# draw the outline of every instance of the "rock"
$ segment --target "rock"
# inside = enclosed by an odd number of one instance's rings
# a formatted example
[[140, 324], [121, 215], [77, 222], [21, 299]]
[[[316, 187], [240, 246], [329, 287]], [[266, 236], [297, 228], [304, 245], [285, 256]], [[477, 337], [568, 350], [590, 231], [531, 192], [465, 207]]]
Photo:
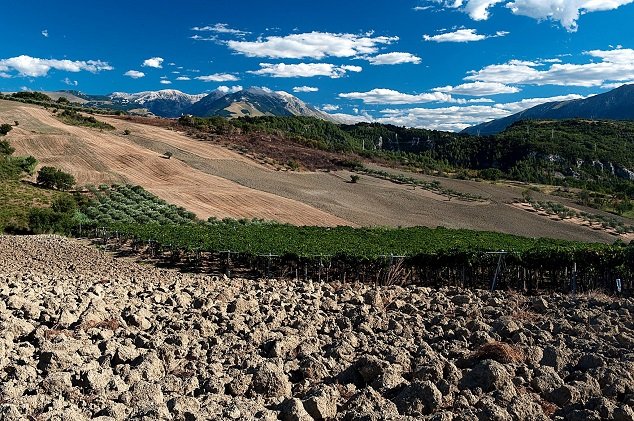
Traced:
[[569, 352], [563, 348], [555, 347], [551, 345], [544, 348], [543, 351], [543, 356], [541, 364], [552, 367], [559, 372], [567, 363], [568, 365]]
[[289, 396], [291, 393], [291, 385], [286, 375], [281, 368], [273, 364], [267, 363], [256, 370], [253, 376], [251, 387], [254, 392], [265, 396], [275, 398]]
[[253, 375], [241, 373], [236, 373], [235, 377], [228, 383], [226, 385], [226, 389], [227, 393], [233, 396], [241, 396], [245, 395], [249, 388], [251, 384]]
[[161, 380], [165, 375], [165, 371], [163, 363], [158, 356], [156, 352], [152, 351], [146, 354], [142, 357], [141, 362], [137, 369], [141, 372], [143, 379], [152, 382], [157, 382]]
[[400, 417], [395, 404], [384, 398], [379, 393], [368, 387], [350, 398], [343, 407], [341, 419], [345, 421], [370, 421], [395, 420]]
[[139, 381], [130, 387], [130, 397], [129, 402], [125, 402], [131, 407], [133, 415], [137, 417], [164, 418], [169, 418], [169, 412], [162, 391], [159, 385], [143, 381]]
[[492, 360], [484, 360], [478, 364], [465, 375], [460, 383], [461, 388], [473, 389], [478, 387], [487, 392], [505, 387], [513, 387], [511, 375], [502, 364]]
[[200, 404], [196, 398], [180, 396], [170, 399], [167, 403], [167, 408], [169, 409], [170, 413], [175, 420], [195, 420], [199, 418]]
[[527, 394], [519, 394], [513, 398], [507, 408], [507, 411], [514, 420], [528, 420], [535, 421], [548, 420], [548, 417], [544, 413], [543, 409], [537, 400], [535, 395]]
[[72, 376], [70, 372], [56, 372], [50, 374], [46, 377], [42, 383], [42, 387], [48, 394], [55, 395], [64, 394], [69, 392], [72, 388]]
[[565, 384], [554, 390], [548, 394], [548, 399], [552, 402], [561, 407], [571, 404], [576, 403], [580, 397], [580, 393], [575, 387]]
[[430, 414], [440, 407], [442, 400], [442, 394], [432, 382], [428, 381], [423, 382], [415, 381], [410, 385], [403, 388], [397, 396], [393, 400], [397, 407], [400, 415], [419, 416]]
[[531, 385], [535, 391], [545, 396], [547, 395], [564, 384], [564, 382], [553, 368], [549, 366], [544, 366], [535, 370], [535, 377], [531, 380]]
[[364, 356], [359, 360], [355, 363], [355, 367], [361, 376], [365, 383], [370, 383], [375, 380], [378, 376], [382, 375], [388, 366], [388, 363], [374, 356]]
[[604, 366], [605, 362], [603, 358], [596, 354], [590, 353], [586, 353], [582, 355], [577, 364], [577, 370], [583, 370], [583, 371]]
[[304, 407], [301, 400], [297, 398], [292, 398], [287, 400], [282, 404], [280, 413], [279, 418], [283, 421], [312, 421], [319, 418], [311, 417]]
[[337, 403], [339, 396], [338, 390], [328, 386], [324, 386], [310, 394], [303, 402], [304, 407], [310, 416], [316, 420], [325, 419], [334, 419], [337, 414]]
[[544, 314], [548, 311], [550, 306], [549, 306], [548, 302], [545, 298], [540, 296], [541, 297], [536, 297], [532, 300], [531, 305], [532, 309], [538, 313], [540, 314]]
[[101, 370], [93, 369], [86, 372], [84, 376], [85, 382], [85, 387], [90, 390], [94, 392], [101, 392], [105, 390], [105, 389], [112, 379], [113, 374], [111, 370], [107, 369]]
[[622, 404], [615, 408], [613, 413], [614, 421], [634, 421], [634, 410], [630, 406]]

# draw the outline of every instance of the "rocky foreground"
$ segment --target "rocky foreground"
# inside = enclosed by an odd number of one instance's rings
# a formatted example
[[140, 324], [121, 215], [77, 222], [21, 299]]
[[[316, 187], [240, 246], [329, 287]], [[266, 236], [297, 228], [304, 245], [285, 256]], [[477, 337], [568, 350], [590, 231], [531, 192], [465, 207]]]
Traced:
[[24, 237], [0, 236], [0, 419], [13, 420], [151, 419], [338, 420], [428, 419], [439, 420], [534, 420], [561, 418], [572, 420], [634, 420], [634, 300], [615, 300], [601, 295], [525, 297], [512, 293], [420, 288], [380, 287], [267, 280], [218, 279], [163, 270], [118, 259], [76, 241], [52, 236]]

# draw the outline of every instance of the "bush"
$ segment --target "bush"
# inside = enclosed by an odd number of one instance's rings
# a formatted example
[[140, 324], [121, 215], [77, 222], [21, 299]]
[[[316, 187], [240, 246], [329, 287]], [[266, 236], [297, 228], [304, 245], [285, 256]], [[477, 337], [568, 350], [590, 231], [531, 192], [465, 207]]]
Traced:
[[44, 187], [52, 189], [53, 188], [60, 190], [69, 190], [75, 184], [75, 180], [73, 176], [56, 168], [48, 166], [44, 166], [39, 170], [37, 177], [36, 182]]
[[351, 183], [357, 183], [359, 181], [360, 177], [359, 175], [354, 174], [350, 176], [351, 178]]
[[163, 154], [163, 155], [166, 159], [170, 159], [173, 155], [172, 152], [168, 151]]
[[495, 181], [499, 180], [502, 177], [503, 173], [502, 171], [496, 168], [486, 168], [488, 169], [481, 170], [479, 173], [480, 177], [486, 180]]
[[5, 135], [12, 130], [12, 126], [9, 124], [8, 124], [5, 123], [0, 125], [0, 135]]
[[37, 234], [44, 233], [57, 233], [64, 234], [69, 233], [74, 225], [72, 214], [68, 213], [54, 211], [52, 208], [34, 208], [29, 211], [29, 226], [32, 231]]
[[67, 195], [63, 195], [55, 199], [51, 205], [51, 209], [56, 212], [63, 213], [67, 213], [72, 214], [77, 208], [77, 204], [75, 199], [71, 196]]
[[1, 141], [0, 142], [0, 155], [10, 156], [14, 153], [15, 149], [11, 146], [9, 142], [5, 140]]

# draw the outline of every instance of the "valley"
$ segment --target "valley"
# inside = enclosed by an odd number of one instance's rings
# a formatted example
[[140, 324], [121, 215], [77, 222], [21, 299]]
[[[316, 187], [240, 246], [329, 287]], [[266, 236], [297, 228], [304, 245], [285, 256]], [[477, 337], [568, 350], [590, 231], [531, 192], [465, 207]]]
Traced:
[[[460, 228], [495, 231], [532, 237], [540, 236], [585, 241], [613, 242], [615, 237], [607, 233], [544, 218], [510, 206], [513, 200], [520, 198], [525, 186], [451, 179], [420, 175], [425, 179], [434, 180], [455, 190], [481, 195], [486, 201], [478, 202], [453, 199], [418, 188], [362, 175], [358, 183], [349, 183], [351, 173], [347, 171], [279, 171], [214, 142], [196, 140], [176, 131], [105, 116], [98, 118], [114, 126], [115, 130], [109, 132], [63, 124], [48, 111], [38, 107], [0, 100], [0, 121], [20, 120], [20, 125], [7, 136], [20, 155], [33, 154], [45, 165], [53, 165], [74, 174], [79, 185], [122, 183], [138, 184], [165, 200], [190, 210], [203, 220], [209, 217], [260, 218], [299, 225], [414, 226]], [[169, 160], [161, 156], [167, 151], [173, 154]], [[131, 134], [122, 134], [127, 129]]]

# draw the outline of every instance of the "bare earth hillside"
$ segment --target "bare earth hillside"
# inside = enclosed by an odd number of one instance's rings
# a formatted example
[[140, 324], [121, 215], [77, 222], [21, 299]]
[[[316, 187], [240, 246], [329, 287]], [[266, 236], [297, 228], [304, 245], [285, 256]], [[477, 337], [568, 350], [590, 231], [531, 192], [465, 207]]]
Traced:
[[[33, 154], [42, 164], [57, 166], [75, 174], [79, 184], [125, 182], [140, 185], [167, 201], [187, 208], [202, 218], [210, 217], [262, 218], [302, 225], [328, 225], [439, 226], [497, 231], [528, 236], [541, 236], [588, 241], [612, 242], [616, 238], [604, 232], [546, 218], [509, 206], [514, 199], [521, 197], [522, 187], [435, 178], [443, 185], [459, 191], [480, 195], [488, 199], [484, 202], [471, 202], [447, 198], [421, 189], [364, 176], [355, 184], [349, 183], [350, 173], [345, 171], [321, 172], [303, 172], [277, 171], [213, 142], [195, 140], [173, 130], [101, 116], [97, 118], [115, 126], [117, 130], [111, 132], [67, 125], [57, 120], [50, 111], [38, 107], [0, 100], [0, 121], [19, 121], [20, 125], [7, 135], [19, 154]], [[174, 154], [170, 160], [161, 157], [167, 150]], [[546, 200], [560, 201], [561, 198], [544, 196]], [[122, 134], [125, 129], [131, 130], [129, 135]]]
[[510, 293], [409, 287], [378, 287], [272, 280], [220, 279], [152, 268], [121, 260], [73, 240], [52, 236], [0, 237], [0, 419], [9, 420], [233, 419], [238, 420], [541, 420], [550, 419], [589, 420], [634, 420], [634, 301], [597, 295], [525, 297]]

